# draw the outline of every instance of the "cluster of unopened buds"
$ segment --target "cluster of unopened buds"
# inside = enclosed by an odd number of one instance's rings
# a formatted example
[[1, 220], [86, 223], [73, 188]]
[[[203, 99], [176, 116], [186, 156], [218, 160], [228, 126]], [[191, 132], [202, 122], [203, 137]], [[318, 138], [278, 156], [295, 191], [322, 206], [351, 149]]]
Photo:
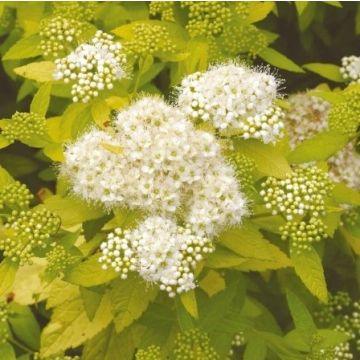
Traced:
[[65, 56], [77, 46], [82, 41], [84, 32], [86, 29], [86, 24], [76, 19], [62, 16], [63, 15], [56, 15], [42, 20], [40, 24], [40, 35], [41, 39], [40, 44], [40, 48], [44, 56], [47, 57], [56, 59], [60, 57]]
[[209, 338], [207, 334], [200, 330], [195, 328], [184, 332], [179, 333], [175, 341], [174, 358], [176, 360], [190, 359], [207, 360], [219, 360], [220, 358], [215, 349], [211, 346]]
[[103, 265], [103, 269], [107, 269], [111, 265], [117, 272], [121, 273], [121, 278], [126, 279], [128, 275], [129, 271], [137, 271], [146, 281], [159, 283], [161, 290], [167, 291], [170, 297], [172, 297], [179, 293], [193, 289], [195, 286], [195, 278], [193, 272], [198, 262], [202, 260], [204, 255], [211, 253], [213, 250], [212, 242], [207, 238], [194, 235], [190, 229], [179, 226], [173, 221], [159, 217], [149, 217], [135, 229], [122, 231], [119, 227], [115, 232], [109, 234], [107, 241], [101, 244], [102, 256], [99, 260]]
[[100, 91], [107, 89], [113, 89], [115, 81], [119, 80], [125, 77], [125, 72], [124, 67], [127, 60], [120, 43], [114, 41], [114, 37], [99, 30], [91, 41], [80, 45], [65, 58], [55, 60], [56, 70], [54, 76], [56, 80], [64, 79], [65, 83], [73, 82], [71, 93], [74, 102], [80, 101], [86, 103], [93, 98], [98, 96]]
[[31, 139], [35, 136], [44, 136], [46, 127], [46, 122], [45, 118], [35, 113], [19, 112], [15, 112], [10, 120], [5, 120], [1, 127], [2, 129], [2, 134], [8, 141], [12, 143], [16, 140], [22, 141], [26, 141]]
[[36, 249], [44, 249], [50, 246], [50, 238], [58, 231], [60, 224], [60, 219], [52, 213], [45, 209], [35, 209], [21, 211], [13, 210], [9, 216], [8, 216], [4, 225], [6, 235], [0, 241], [0, 250], [2, 250], [4, 256], [10, 258], [13, 262], [18, 262], [22, 265], [32, 262], [32, 258]]
[[233, 359], [231, 358], [235, 355], [235, 351], [234, 350], [241, 347], [242, 346], [244, 346], [246, 341], [245, 336], [243, 331], [238, 332], [240, 333], [235, 334], [235, 335], [232, 341], [231, 346], [232, 346], [229, 352], [229, 356], [228, 359]]
[[8, 327], [7, 323], [9, 314], [9, 310], [8, 305], [6, 302], [7, 301], [0, 300], [0, 345], [6, 342], [9, 335], [8, 331]]
[[47, 262], [47, 266], [46, 271], [58, 275], [63, 275], [67, 267], [73, 264], [76, 260], [76, 258], [68, 253], [68, 251], [61, 245], [54, 245], [51, 249], [46, 256]]
[[341, 61], [342, 63], [342, 67], [341, 65], [340, 71], [344, 79], [350, 82], [360, 82], [360, 57], [352, 55], [352, 56], [343, 57]]
[[174, 22], [175, 20], [173, 7], [175, 2], [173, 1], [151, 1], [149, 5], [149, 9], [150, 15], [155, 16], [159, 14], [161, 15], [161, 20], [166, 21]]
[[153, 345], [151, 345], [144, 349], [140, 349], [136, 352], [135, 359], [136, 360], [158, 360], [162, 359], [161, 354], [161, 350], [159, 346]]
[[7, 207], [14, 209], [23, 209], [28, 207], [33, 197], [32, 193], [29, 190], [26, 185], [16, 181], [12, 183], [5, 186], [0, 192], [0, 209]]
[[198, 72], [185, 77], [178, 89], [178, 106], [194, 121], [209, 122], [217, 129], [223, 131], [227, 130], [236, 132], [246, 139], [251, 138], [256, 138], [266, 143], [275, 142], [282, 137], [284, 125], [283, 121], [284, 113], [274, 102], [278, 96], [277, 89], [280, 81], [266, 71], [262, 71], [233, 63], [213, 67], [203, 73]]

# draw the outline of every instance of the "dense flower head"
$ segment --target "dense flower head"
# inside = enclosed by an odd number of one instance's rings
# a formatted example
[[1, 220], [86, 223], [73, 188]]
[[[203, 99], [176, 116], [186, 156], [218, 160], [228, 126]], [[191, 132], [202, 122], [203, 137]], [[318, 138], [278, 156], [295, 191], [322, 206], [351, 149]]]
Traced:
[[210, 341], [208, 335], [204, 332], [198, 329], [192, 329], [179, 333], [175, 341], [174, 358], [176, 360], [181, 360], [185, 359], [192, 360], [216, 360], [220, 359], [219, 355], [216, 353], [215, 349], [211, 346]]
[[136, 360], [160, 360], [162, 359], [160, 346], [152, 345], [144, 349], [140, 349], [136, 352], [135, 359]]
[[244, 53], [248, 53], [250, 57], [254, 57], [267, 47], [267, 39], [265, 35], [257, 28], [253, 25], [249, 24], [230, 23], [226, 28], [225, 26], [223, 33], [219, 39], [225, 52], [232, 56]]
[[56, 15], [62, 16], [67, 19], [73, 19], [81, 21], [91, 21], [94, 19], [95, 13], [98, 3], [96, 2], [90, 2], [68, 1], [52, 1], [53, 10], [53, 14]]
[[49, 247], [51, 243], [50, 238], [58, 231], [60, 224], [60, 219], [52, 213], [45, 209], [34, 209], [22, 211], [13, 210], [4, 225], [5, 231], [5, 235], [0, 241], [0, 248], [3, 252], [3, 256], [10, 258], [13, 262], [18, 262], [22, 265], [26, 263], [30, 263], [36, 249], [44, 249]]
[[21, 184], [18, 180], [12, 183], [5, 186], [0, 192], [0, 209], [7, 207], [14, 209], [20, 209], [27, 208], [34, 197], [25, 184]]
[[297, 167], [283, 179], [277, 179], [270, 176], [262, 185], [263, 189], [260, 193], [264, 200], [267, 208], [272, 210], [273, 215], [280, 213], [290, 222], [295, 217], [302, 217], [306, 215], [313, 217], [317, 217], [325, 213], [325, 200], [331, 193], [333, 186], [325, 172], [315, 166], [307, 166], [305, 167]]
[[318, 97], [310, 95], [306, 93], [297, 93], [289, 97], [288, 100], [290, 108], [285, 114], [285, 124], [289, 137], [290, 146], [293, 148], [306, 139], [307, 139], [322, 131], [327, 129], [327, 120], [328, 112], [330, 108], [330, 104], [326, 101]]
[[356, 151], [354, 142], [349, 142], [344, 148], [339, 151], [328, 160], [329, 168], [329, 175], [332, 180], [338, 182], [344, 182], [350, 187], [354, 189], [360, 189], [360, 154]]
[[159, 14], [160, 14], [161, 18], [161, 20], [165, 21], [169, 21], [171, 22], [175, 21], [174, 13], [174, 9], [173, 9], [175, 1], [151, 1], [149, 5], [149, 9], [150, 15], [155, 16]]
[[75, 261], [75, 257], [69, 254], [66, 250], [62, 245], [56, 245], [47, 253], [46, 257], [47, 261], [47, 266], [46, 271], [60, 276], [64, 273], [68, 266], [72, 265]]
[[65, 17], [61, 14], [49, 17], [40, 21], [40, 35], [41, 39], [40, 44], [40, 48], [44, 56], [53, 59], [65, 56], [69, 53], [83, 40], [84, 34], [88, 27], [88, 25], [74, 18]]
[[2, 127], [2, 135], [10, 142], [14, 142], [15, 140], [24, 141], [30, 140], [33, 136], [41, 136], [45, 134], [46, 124], [45, 118], [35, 113], [19, 112], [15, 112], [12, 116], [11, 120], [6, 120], [1, 127]]
[[352, 89], [349, 89], [343, 92], [343, 100], [340, 101], [334, 104], [331, 108], [328, 115], [328, 120], [329, 128], [336, 131], [352, 136], [356, 134], [360, 124], [360, 91], [356, 88]]
[[231, 12], [227, 3], [218, 1], [207, 2], [205, 1], [181, 1], [181, 7], [188, 8], [188, 21], [186, 28], [192, 37], [201, 35], [210, 36], [216, 36], [221, 34], [225, 24], [231, 20]]
[[281, 236], [282, 240], [289, 240], [291, 244], [291, 250], [299, 253], [310, 249], [312, 243], [321, 241], [322, 239], [326, 237], [326, 225], [320, 219], [316, 217], [312, 217], [307, 221], [299, 221], [301, 222], [291, 221], [287, 222], [284, 226], [280, 227]]
[[193, 225], [194, 229], [201, 229], [210, 235], [226, 225], [240, 222], [246, 210], [246, 201], [238, 187], [234, 171], [223, 159], [220, 147], [213, 135], [195, 129], [180, 111], [168, 105], [158, 97], [146, 97], [139, 100], [129, 107], [118, 113], [114, 121], [115, 133], [93, 130], [87, 133], [66, 149], [62, 173], [69, 178], [74, 192], [87, 200], [100, 202], [109, 208], [127, 206], [133, 209], [139, 208], [149, 213], [171, 215], [181, 208], [186, 208], [185, 220]]
[[98, 96], [100, 91], [107, 89], [113, 89], [115, 81], [125, 77], [125, 72], [124, 68], [126, 61], [122, 46], [119, 42], [114, 42], [114, 37], [99, 30], [89, 43], [84, 43], [80, 45], [66, 57], [55, 61], [56, 69], [54, 76], [56, 80], [64, 79], [65, 83], [73, 82], [71, 93], [74, 102], [81, 101], [85, 103]]
[[254, 138], [261, 139], [264, 143], [275, 142], [282, 134], [283, 124], [282, 120], [283, 112], [274, 102], [278, 95], [277, 90], [279, 82], [274, 76], [266, 72], [233, 63], [212, 67], [204, 73], [197, 72], [184, 78], [178, 90], [178, 105], [192, 120], [197, 121], [209, 122], [216, 128], [221, 130], [230, 129], [235, 129], [241, 132], [244, 138]]
[[[340, 291], [329, 296], [329, 301], [326, 305], [322, 304], [321, 308], [314, 314], [316, 320], [320, 326], [329, 326], [340, 332], [342, 332], [349, 336], [348, 344], [356, 354], [360, 353], [360, 301], [353, 301], [348, 293], [343, 291]], [[347, 359], [352, 359], [352, 357], [348, 357]]]
[[160, 217], [153, 216], [148, 218], [134, 229], [122, 231], [119, 227], [114, 233], [110, 233], [106, 242], [102, 243], [101, 248], [103, 255], [99, 260], [105, 270], [109, 266], [113, 267], [115, 271], [120, 272], [122, 278], [127, 278], [128, 271], [137, 271], [146, 281], [160, 284], [160, 289], [168, 292], [169, 296], [173, 297], [178, 293], [190, 290], [195, 287], [195, 279], [193, 271], [197, 263], [202, 260], [204, 255], [213, 252], [213, 247], [211, 241], [207, 238], [196, 235], [189, 228], [185, 228], [177, 225], [175, 221]]
[[253, 174], [256, 167], [255, 161], [242, 153], [237, 152], [235, 153], [231, 153], [227, 158], [229, 162], [234, 169], [237, 177], [240, 181], [241, 186], [244, 191], [253, 185], [254, 178]]
[[130, 40], [124, 41], [124, 46], [126, 50], [133, 54], [138, 55], [154, 55], [159, 52], [173, 53], [176, 49], [176, 45], [172, 40], [167, 30], [164, 26], [147, 23], [139, 23], [134, 25], [133, 30], [133, 38]]
[[341, 61], [342, 63], [342, 67], [341, 65], [340, 71], [344, 79], [350, 82], [355, 82], [359, 83], [360, 81], [360, 57], [352, 55], [352, 56], [343, 57]]

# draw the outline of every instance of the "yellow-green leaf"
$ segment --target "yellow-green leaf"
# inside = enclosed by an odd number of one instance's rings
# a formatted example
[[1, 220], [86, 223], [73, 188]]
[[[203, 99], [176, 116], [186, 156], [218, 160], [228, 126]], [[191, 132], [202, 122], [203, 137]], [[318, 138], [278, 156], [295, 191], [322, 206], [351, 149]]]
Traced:
[[210, 297], [221, 291], [225, 289], [225, 281], [223, 277], [216, 271], [213, 270], [209, 270], [205, 277], [199, 281], [199, 285], [201, 289], [205, 291]]
[[9, 259], [6, 259], [1, 262], [0, 267], [0, 296], [1, 296], [7, 293], [6, 292], [10, 291], [15, 280], [16, 273], [18, 266], [17, 264]]
[[340, 71], [340, 67], [336, 65], [332, 64], [322, 63], [307, 63], [309, 64], [304, 64], [303, 67], [304, 68], [321, 76], [332, 81], [341, 83], [345, 81]]
[[293, 72], [300, 73], [304, 73], [304, 70], [294, 62], [281, 53], [276, 50], [269, 47], [268, 47], [261, 51], [259, 55], [263, 60], [276, 67]]
[[1, 60], [13, 60], [24, 59], [39, 56], [42, 52], [39, 46], [41, 38], [39, 34], [35, 34], [28, 37], [21, 39], [14, 44], [6, 53]]
[[50, 97], [52, 84], [49, 82], [42, 84], [39, 88], [37, 92], [34, 96], [30, 106], [30, 111], [38, 114], [44, 117], [45, 117], [47, 111], [49, 106], [50, 101]]
[[197, 305], [196, 296], [194, 290], [191, 290], [181, 294], [180, 297], [182, 303], [189, 314], [194, 318], [198, 318], [198, 309]]
[[294, 249], [291, 254], [291, 259], [294, 265], [295, 271], [309, 291], [321, 301], [327, 303], [328, 297], [327, 287], [322, 264], [321, 259], [315, 249], [312, 246], [309, 250], [298, 252]]
[[271, 1], [263, 2], [255, 2], [255, 1], [249, 3], [249, 14], [247, 20], [248, 22], [253, 23], [260, 21], [267, 17], [267, 16], [271, 11], [274, 7], [275, 3]]
[[16, 74], [26, 78], [40, 82], [45, 82], [54, 80], [53, 76], [55, 69], [55, 63], [48, 61], [42, 61], [40, 62], [36, 62], [15, 68], [14, 71]]

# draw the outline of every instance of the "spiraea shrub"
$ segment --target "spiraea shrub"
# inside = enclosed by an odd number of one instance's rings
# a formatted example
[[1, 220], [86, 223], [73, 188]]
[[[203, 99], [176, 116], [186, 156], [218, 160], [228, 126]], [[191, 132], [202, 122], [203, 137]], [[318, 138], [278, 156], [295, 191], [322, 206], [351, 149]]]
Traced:
[[360, 360], [360, 118], [360, 5], [355, 2], [221, 2], [217, 1], [85, 2], [0, 2], [0, 327], [0, 360]]

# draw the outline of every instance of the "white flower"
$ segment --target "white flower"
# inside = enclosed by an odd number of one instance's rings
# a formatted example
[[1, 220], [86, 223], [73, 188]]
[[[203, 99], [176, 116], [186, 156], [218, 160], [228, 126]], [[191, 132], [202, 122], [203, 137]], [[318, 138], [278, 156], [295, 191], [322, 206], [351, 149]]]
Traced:
[[238, 223], [246, 211], [246, 201], [239, 189], [233, 169], [227, 165], [220, 152], [220, 146], [212, 134], [195, 130], [191, 122], [187, 120], [179, 110], [168, 105], [158, 97], [146, 97], [139, 100], [129, 107], [118, 113], [114, 122], [114, 134], [93, 130], [84, 135], [73, 144], [68, 146], [65, 155], [65, 160], [61, 169], [62, 174], [69, 178], [74, 192], [87, 200], [100, 202], [109, 208], [122, 207], [139, 208], [151, 214], [170, 216], [184, 208], [188, 209], [187, 221], [197, 229], [211, 236], [227, 225]]
[[215, 128], [222, 130], [231, 129], [239, 130], [244, 138], [254, 138], [261, 139], [264, 143], [274, 142], [282, 136], [283, 122], [282, 123], [283, 112], [274, 103], [278, 95], [277, 89], [280, 82], [271, 74], [233, 63], [229, 63], [225, 65], [215, 66], [203, 73], [198, 72], [188, 76], [183, 80], [178, 90], [178, 105], [189, 117], [195, 121], [211, 122]]
[[285, 124], [289, 137], [290, 147], [295, 148], [300, 143], [306, 139], [310, 138], [320, 132], [327, 129], [327, 120], [328, 112], [330, 108], [330, 104], [326, 101], [318, 97], [309, 95], [306, 93], [299, 93], [289, 96], [288, 101], [291, 107], [289, 111], [286, 112], [285, 120]]
[[66, 57], [55, 61], [56, 69], [54, 76], [55, 80], [64, 79], [65, 84], [73, 80], [72, 90], [73, 102], [81, 101], [85, 103], [97, 96], [104, 89], [112, 89], [114, 81], [119, 80], [125, 77], [125, 72], [124, 67], [126, 60], [121, 44], [113, 41], [113, 36], [98, 30], [94, 37], [89, 43], [82, 44]]
[[329, 166], [329, 175], [332, 180], [338, 182], [344, 182], [351, 188], [359, 190], [360, 188], [360, 154], [356, 152], [355, 143], [351, 142], [352, 143], [347, 144], [343, 149], [339, 151], [328, 160]]
[[121, 277], [125, 279], [129, 271], [137, 271], [141, 277], [147, 281], [160, 284], [160, 289], [168, 292], [172, 298], [177, 293], [181, 293], [195, 288], [195, 277], [193, 272], [198, 262], [202, 260], [204, 255], [213, 252], [213, 247], [211, 241], [205, 237], [195, 235], [190, 229], [179, 226], [171, 219], [156, 216], [148, 217], [148, 218], [137, 227], [135, 229], [122, 231], [121, 229], [116, 229], [114, 233], [110, 233], [106, 242], [101, 244], [102, 256], [99, 260], [105, 270], [109, 266], [113, 267], [117, 272], [121, 272]]
[[351, 82], [360, 82], [360, 57], [352, 55], [353, 56], [343, 57], [341, 61], [343, 66], [339, 69], [344, 79]]

